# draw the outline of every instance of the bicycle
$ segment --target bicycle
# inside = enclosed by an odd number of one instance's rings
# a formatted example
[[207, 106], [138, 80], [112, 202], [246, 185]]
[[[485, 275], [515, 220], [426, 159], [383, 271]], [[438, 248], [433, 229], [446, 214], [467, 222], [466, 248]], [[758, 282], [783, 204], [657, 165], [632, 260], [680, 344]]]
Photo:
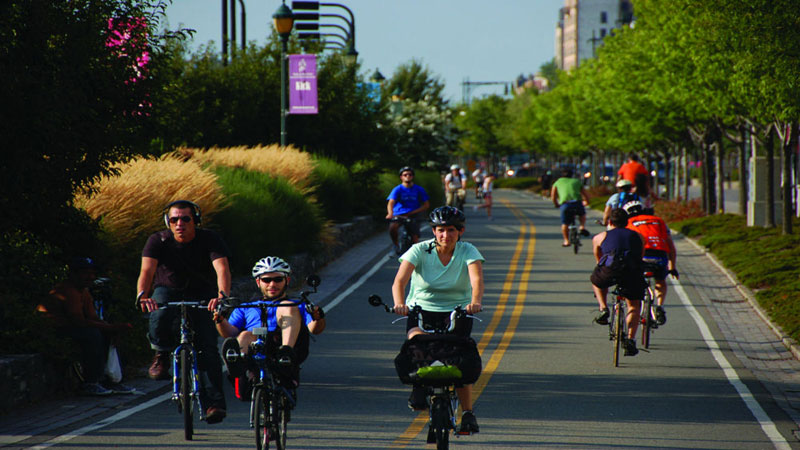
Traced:
[[642, 341], [642, 345], [645, 349], [649, 349], [652, 331], [658, 327], [657, 318], [657, 308], [655, 304], [656, 297], [651, 282], [656, 272], [662, 268], [658, 264], [643, 262], [643, 272], [647, 285], [641, 307]]
[[394, 216], [388, 221], [399, 223], [398, 232], [398, 245], [399, 247], [396, 252], [398, 256], [404, 254], [413, 244], [413, 238], [410, 227], [414, 220], [414, 219], [404, 216]]
[[[286, 450], [288, 424], [291, 418], [291, 410], [295, 407], [297, 399], [294, 387], [287, 387], [282, 381], [286, 379], [285, 370], [277, 359], [274, 351], [267, 353], [270, 343], [267, 339], [269, 332], [267, 327], [256, 327], [251, 330], [257, 340], [251, 344], [249, 358], [255, 367], [254, 378], [249, 382], [252, 386], [249, 421], [250, 428], [255, 429], [256, 449], [261, 450], [269, 449], [269, 441], [274, 442], [277, 450]], [[267, 323], [268, 308], [287, 306], [303, 306], [310, 309], [314, 306], [308, 298], [309, 294], [316, 293], [321, 279], [314, 274], [305, 279], [307, 283], [314, 291], [301, 291], [299, 300], [285, 300], [271, 301], [261, 300], [238, 304], [237, 299], [230, 297], [225, 298], [223, 308], [260, 308], [262, 323]]]
[[573, 249], [575, 254], [577, 254], [580, 246], [581, 246], [579, 228], [574, 217], [573, 216], [573, 221], [568, 227], [569, 233], [568, 231], [569, 242]]
[[[447, 364], [448, 361], [437, 360], [429, 365], [419, 368], [405, 377], [397, 369], [403, 383], [415, 383], [425, 388], [429, 399], [429, 414], [427, 443], [436, 443], [438, 450], [445, 450], [449, 448], [450, 430], [456, 431], [456, 413], [459, 403], [455, 388], [455, 384], [464, 382], [463, 373], [458, 366]], [[474, 347], [473, 339], [447, 334], [453, 331], [457, 319], [467, 317], [481, 320], [472, 315], [468, 315], [462, 308], [457, 306], [450, 314], [450, 320], [446, 327], [426, 327], [419, 306], [414, 306], [411, 311], [418, 317], [418, 326], [427, 334], [416, 336], [405, 343], [403, 348], [415, 340], [429, 343], [435, 340], [448, 341], [453, 344], [459, 342], [463, 345], [471, 341]], [[379, 296], [372, 294], [368, 300], [371, 306], [383, 306], [387, 313], [392, 313], [394, 309], [385, 304]], [[408, 317], [402, 317], [391, 322], [395, 323]], [[478, 354], [477, 361], [480, 370], [480, 358]], [[476, 377], [481, 373], [478, 369]]]
[[173, 389], [172, 400], [177, 403], [178, 411], [183, 417], [185, 440], [192, 440], [193, 435], [194, 407], [196, 402], [199, 420], [205, 420], [205, 409], [200, 398], [200, 392], [199, 373], [197, 361], [197, 353], [193, 344], [194, 332], [191, 328], [188, 311], [191, 307], [206, 310], [208, 301], [184, 301], [167, 302], [158, 309], [180, 308], [180, 342], [173, 353]]

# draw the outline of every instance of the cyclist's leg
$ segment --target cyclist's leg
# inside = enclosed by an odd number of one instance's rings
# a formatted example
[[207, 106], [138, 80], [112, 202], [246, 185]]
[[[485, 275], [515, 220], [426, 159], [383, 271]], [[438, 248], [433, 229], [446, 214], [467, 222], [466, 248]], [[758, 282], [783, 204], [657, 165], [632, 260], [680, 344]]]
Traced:
[[[176, 340], [173, 334], [173, 324], [179, 314], [178, 309], [158, 309], [149, 313], [149, 325], [148, 338], [151, 348], [159, 352], [172, 352], [176, 345]], [[152, 297], [156, 302], [160, 306], [171, 300], [174, 300], [174, 291], [165, 287], [155, 287]]]
[[584, 207], [581, 202], [577, 202], [576, 207], [576, 214], [578, 215], [580, 226], [580, 231], [586, 236], [586, 227], [585, 229], [586, 222], [586, 212]]
[[562, 245], [565, 246], [569, 246], [568, 227], [572, 222], [574, 218], [572, 214], [573, 214], [569, 204], [565, 203], [560, 206], [561, 228], [563, 240]]
[[195, 336], [194, 342], [198, 360], [197, 360], [200, 383], [200, 400], [204, 408], [214, 407], [224, 409], [226, 408], [223, 386], [222, 364], [217, 344], [218, 334], [208, 311], [192, 309], [190, 315]]
[[665, 278], [661, 279], [656, 278], [654, 284], [658, 306], [663, 306], [664, 301], [667, 293], [667, 284]]
[[454, 201], [456, 197], [454, 191], [451, 190], [446, 192], [446, 205], [449, 206], [455, 206]]
[[276, 308], [276, 320], [281, 332], [282, 344], [294, 347], [301, 328], [302, 319], [298, 307], [290, 306]]
[[628, 338], [634, 340], [635, 340], [637, 330], [640, 322], [640, 318], [641, 300], [632, 300], [628, 298], [625, 298], [627, 305], [628, 309], [626, 318], [626, 322], [628, 331]]
[[420, 221], [415, 217], [411, 217], [412, 221], [406, 225], [408, 231], [412, 239], [412, 243], [418, 243], [420, 238], [421, 231], [420, 230]]
[[397, 222], [391, 222], [389, 225], [389, 231], [390, 237], [392, 241], [395, 246], [398, 244], [398, 233], [399, 223]]

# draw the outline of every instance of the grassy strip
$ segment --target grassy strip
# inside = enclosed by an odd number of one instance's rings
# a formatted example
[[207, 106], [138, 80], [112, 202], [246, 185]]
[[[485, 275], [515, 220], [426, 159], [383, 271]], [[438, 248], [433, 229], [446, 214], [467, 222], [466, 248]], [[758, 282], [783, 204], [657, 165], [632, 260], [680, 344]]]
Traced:
[[[780, 327], [794, 340], [800, 341], [800, 238], [797, 234], [786, 236], [782, 235], [779, 228], [747, 227], [745, 217], [731, 214], [723, 214], [690, 219], [671, 223], [670, 226], [707, 248], [719, 259], [722, 264], [734, 273], [739, 281], [753, 291], [759, 304]], [[797, 229], [800, 225], [800, 220], [794, 219], [793, 226]]]

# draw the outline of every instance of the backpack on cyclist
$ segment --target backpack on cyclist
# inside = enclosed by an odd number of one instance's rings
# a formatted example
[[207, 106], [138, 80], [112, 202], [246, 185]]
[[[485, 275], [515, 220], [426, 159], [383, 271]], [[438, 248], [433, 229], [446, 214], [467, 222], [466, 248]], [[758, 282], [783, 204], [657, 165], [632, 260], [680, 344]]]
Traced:
[[621, 208], [629, 202], [634, 201], [641, 201], [641, 200], [638, 194], [634, 192], [626, 192], [622, 191], [624, 192], [620, 192], [618, 202], [618, 208]]
[[395, 367], [401, 381], [405, 384], [453, 384], [460, 385], [474, 383], [479, 378], [482, 368], [482, 361], [475, 342], [472, 338], [463, 336], [435, 334], [422, 334], [404, 342], [399, 354], [395, 359]]

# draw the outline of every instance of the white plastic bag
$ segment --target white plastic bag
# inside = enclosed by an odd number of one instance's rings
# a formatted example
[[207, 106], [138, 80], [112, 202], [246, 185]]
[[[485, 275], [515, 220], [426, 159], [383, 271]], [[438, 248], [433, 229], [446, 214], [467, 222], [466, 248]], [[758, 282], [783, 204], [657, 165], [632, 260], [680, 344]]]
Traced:
[[109, 347], [107, 359], [104, 372], [105, 374], [112, 383], [119, 383], [122, 379], [122, 372], [116, 347], [112, 343]]

